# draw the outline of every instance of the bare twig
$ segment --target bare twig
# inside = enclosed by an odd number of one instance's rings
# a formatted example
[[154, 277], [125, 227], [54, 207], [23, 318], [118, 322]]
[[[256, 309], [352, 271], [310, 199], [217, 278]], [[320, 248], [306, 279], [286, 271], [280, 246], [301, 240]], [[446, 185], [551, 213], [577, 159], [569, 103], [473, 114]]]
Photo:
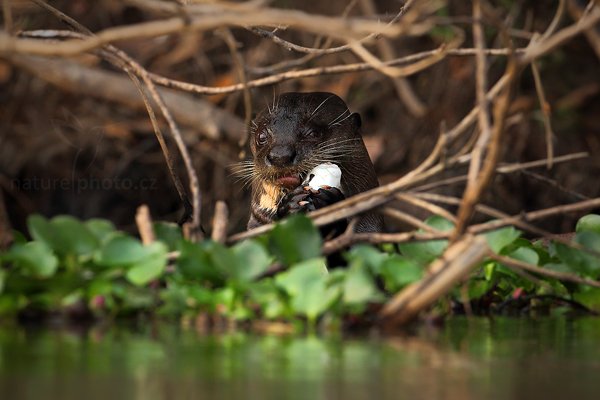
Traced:
[[[268, 31], [264, 29], [253, 27], [250, 31], [264, 38], [267, 38], [271, 40], [275, 43], [290, 51], [295, 51], [301, 53], [313, 55], [324, 55], [337, 53], [350, 50], [351, 46], [348, 44], [331, 48], [312, 48], [298, 45], [289, 41], [283, 39], [277, 36], [274, 31]], [[410, 6], [413, 0], [409, 0], [392, 19], [386, 25], [391, 25], [397, 22]], [[374, 39], [380, 38], [380, 33], [374, 32], [362, 38], [358, 39], [358, 43], [367, 43]], [[344, 17], [347, 13], [343, 13]]]
[[[137, 93], [134, 85], [125, 77], [121, 74], [85, 66], [74, 61], [63, 59], [52, 59], [43, 57], [16, 55], [7, 55], [6, 59], [13, 64], [37, 77], [58, 87], [63, 90], [106, 100], [134, 109], [145, 109], [143, 100]], [[186, 93], [181, 93], [173, 89], [162, 88], [158, 89], [177, 122], [185, 126], [197, 130], [206, 137], [215, 140], [225, 138], [231, 142], [237, 142], [241, 139], [244, 128], [243, 122], [236, 116], [216, 107], [208, 101], [201, 98], [196, 98]]]
[[[161, 143], [161, 134], [153, 117], [153, 113], [149, 112], [156, 133], [164, 153], [168, 166], [186, 210], [181, 222], [182, 223], [191, 218], [191, 225], [189, 230], [191, 234], [190, 239], [197, 240], [202, 236], [200, 219], [201, 195], [198, 179], [180, 131], [162, 97], [149, 77], [148, 73], [141, 65], [113, 46], [106, 44], [104, 50], [110, 54], [107, 60], [115, 63], [115, 58], [123, 64], [116, 62], [117, 66], [123, 68], [129, 75], [132, 70], [145, 84], [148, 91], [169, 125], [170, 131], [177, 145], [187, 171], [192, 198], [191, 211], [189, 207], [189, 202], [186, 194], [182, 189], [178, 178], [173, 167], [171, 158], [163, 139]], [[69, 17], [45, 3], [38, 1], [45, 8], [49, 9], [72, 26], [86, 34], [90, 31]], [[84, 41], [98, 36], [90, 36], [80, 35], [78, 38]], [[147, 108], [151, 109], [144, 95], [143, 90], [140, 90]], [[137, 79], [133, 82], [137, 84]]]
[[593, 27], [600, 21], [600, 7], [595, 7], [588, 14], [583, 16], [578, 22], [560, 30], [546, 39], [538, 41], [529, 46], [524, 54], [520, 57], [519, 61], [523, 64], [527, 64], [533, 60], [540, 57], [581, 33]]
[[343, 19], [306, 13], [294, 10], [264, 9], [247, 12], [237, 12], [233, 11], [207, 15], [192, 16], [188, 19], [175, 18], [146, 22], [119, 27], [108, 28], [82, 40], [72, 40], [56, 43], [52, 46], [48, 46], [38, 41], [29, 39], [12, 39], [5, 32], [0, 32], [0, 53], [7, 52], [16, 52], [37, 55], [46, 55], [65, 56], [78, 54], [96, 49], [113, 42], [123, 40], [155, 37], [185, 31], [200, 31], [214, 29], [225, 26], [250, 26], [271, 25], [275, 21], [280, 24], [301, 28], [320, 35], [324, 34], [344, 40], [351, 38], [359, 39], [363, 35], [375, 32], [385, 36], [395, 36], [401, 32], [401, 28], [394, 25], [390, 26], [377, 22], [358, 19]]
[[170, 151], [160, 128], [153, 108], [147, 94], [144, 90], [144, 88], [139, 79], [129, 68], [125, 68], [125, 70], [136, 87], [144, 103], [154, 131], [164, 156], [166, 164], [181, 201], [185, 209], [184, 214], [179, 223], [183, 223], [187, 221], [188, 217], [192, 212], [192, 206], [189, 200], [183, 185], [175, 169], [175, 164]]
[[431, 264], [428, 268], [426, 276], [420, 281], [410, 285], [397, 294], [384, 306], [379, 315], [384, 326], [388, 328], [396, 327], [412, 320], [418, 313], [426, 308], [439, 298], [447, 293], [456, 283], [460, 281], [485, 258], [489, 251], [486, 240], [480, 236], [466, 235], [446, 249], [443, 255]]
[[4, 30], [9, 34], [11, 34], [13, 30], [13, 23], [12, 8], [10, 2], [10, 0], [3, 0], [2, 3], [2, 8], [4, 19]]
[[483, 32], [482, 15], [480, 0], [473, 0], [473, 16], [474, 20], [473, 29], [473, 36], [477, 53], [475, 58], [476, 62], [476, 96], [479, 109], [478, 116], [480, 135], [478, 140], [472, 153], [468, 176], [468, 182], [470, 186], [474, 185], [480, 170], [481, 159], [484, 151], [488, 144], [491, 136], [490, 117], [488, 108], [489, 104], [485, 94], [487, 89], [487, 65], [486, 58], [484, 53], [485, 43]]
[[226, 238], [227, 233], [228, 215], [228, 209], [227, 204], [223, 201], [216, 201], [213, 220], [211, 239], [214, 241], [221, 243], [224, 243]]
[[456, 222], [456, 217], [445, 209], [434, 204], [421, 198], [417, 197], [407, 191], [406, 193], [397, 194], [395, 197], [398, 200], [411, 204], [415, 206], [426, 210], [430, 212], [435, 215], [438, 215], [454, 223]]
[[147, 205], [142, 205], [138, 207], [135, 219], [142, 242], [144, 245], [148, 245], [156, 240], [155, 236], [151, 217], [149, 209]]
[[[507, 226], [513, 225], [543, 237], [549, 237], [558, 242], [596, 256], [596, 252], [564, 238], [558, 237], [529, 223], [532, 221], [570, 212], [588, 210], [600, 206], [600, 198], [598, 198], [566, 205], [558, 206], [511, 216], [481, 204], [476, 205], [475, 210], [499, 219], [470, 226], [466, 233], [471, 234], [480, 234], [492, 231]], [[361, 233], [349, 232], [324, 244], [323, 251], [329, 254], [356, 243], [364, 242], [373, 244], [384, 243], [399, 243], [417, 241], [427, 241], [451, 238], [452, 231], [426, 234], [413, 231], [411, 232], [377, 234], [371, 233]], [[432, 201], [456, 205], [460, 204], [460, 199], [429, 193], [409, 193], [409, 194]]]
[[[600, 59], [600, 34], [594, 26], [584, 31], [584, 35], [585, 35], [590, 45], [594, 51], [599, 61]], [[569, 0], [567, 8], [573, 19], [580, 19], [584, 14], [585, 10], [581, 8], [576, 0]], [[594, 0], [589, 2], [589, 6], [594, 6]]]
[[565, 8], [565, 0], [559, 0], [559, 4], [556, 12], [551, 22], [546, 30], [541, 37], [542, 40], [549, 38], [556, 30], [563, 16]]
[[490, 252], [489, 257], [503, 264], [521, 269], [529, 272], [563, 281], [575, 283], [600, 288], [600, 281], [593, 280], [588, 278], [583, 278], [577, 275], [570, 273], [551, 270], [518, 260], [504, 256], [495, 254]]
[[[245, 117], [244, 121], [244, 125], [247, 129], [250, 125], [252, 117], [252, 109], [253, 111], [251, 94], [247, 84], [247, 78], [244, 66], [244, 61], [237, 47], [237, 44], [231, 30], [227, 28], [222, 28], [220, 31], [223, 38], [227, 45], [232, 56], [233, 62], [240, 81], [243, 86], [244, 112]], [[244, 147], [248, 139], [248, 133], [242, 136], [239, 142], [240, 148]]]
[[[496, 172], [500, 174], [507, 174], [525, 170], [526, 169], [540, 167], [547, 165], [547, 159], [538, 160], [529, 162], [505, 164], [498, 167]], [[467, 174], [458, 176], [437, 181], [414, 187], [414, 191], [429, 191], [429, 190], [447, 185], [464, 182], [468, 179]], [[581, 152], [579, 153], [574, 153], [562, 156], [555, 157], [554, 164], [572, 161], [590, 157], [588, 152]]]
[[[500, 141], [504, 128], [505, 117], [508, 109], [511, 93], [511, 85], [509, 84], [503, 95], [497, 101], [494, 108], [494, 121], [493, 132], [489, 142], [485, 144], [488, 148], [484, 164], [475, 181], [470, 181], [466, 189], [459, 209], [457, 215], [457, 222], [451, 241], [457, 238], [463, 233], [472, 214], [473, 208], [477, 203], [483, 192], [489, 184], [495, 171], [500, 149]], [[514, 81], [517, 73], [517, 68], [514, 60], [509, 59], [509, 63], [505, 74], [510, 82]]]
[[12, 227], [11, 227], [7, 212], [5, 207], [3, 190], [0, 187], [0, 250], [4, 250], [12, 243], [13, 239]]
[[382, 211], [384, 214], [401, 222], [403, 222], [430, 233], [438, 233], [441, 232], [428, 225], [419, 219], [411, 215], [397, 209], [389, 207], [385, 207]]
[[554, 135], [552, 129], [550, 117], [551, 109], [549, 104], [546, 99], [545, 93], [536, 61], [532, 61], [531, 66], [535, 84], [536, 90], [540, 104], [540, 106], [542, 113], [545, 131], [547, 155], [547, 169], [551, 169], [553, 165], [554, 155], [553, 139]]
[[[392, 81], [398, 96], [403, 102], [410, 113], [417, 117], [423, 116], [427, 110], [426, 107], [413, 90], [409, 82], [403, 78], [393, 78]], [[396, 58], [395, 50], [390, 41], [384, 39], [377, 42], [377, 46], [384, 60], [390, 60]], [[375, 15], [377, 10], [373, 0], [361, 0], [360, 4], [366, 15], [371, 16]], [[401, 12], [412, 6], [413, 0], [409, 0], [404, 5]]]

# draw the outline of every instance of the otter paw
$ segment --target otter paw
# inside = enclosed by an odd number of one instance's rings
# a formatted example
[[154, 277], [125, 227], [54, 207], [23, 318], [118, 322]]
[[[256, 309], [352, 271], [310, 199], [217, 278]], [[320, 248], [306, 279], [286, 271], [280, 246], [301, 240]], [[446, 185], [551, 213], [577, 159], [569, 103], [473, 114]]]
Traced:
[[280, 219], [292, 213], [303, 212], [308, 212], [325, 207], [346, 198], [338, 188], [330, 187], [323, 187], [317, 190], [304, 186], [300, 186], [295, 189], [283, 197], [279, 204], [277, 211], [277, 215]]
[[282, 218], [290, 214], [300, 212], [304, 212], [311, 211], [307, 205], [312, 203], [306, 200], [310, 195], [310, 190], [305, 190], [303, 186], [298, 186], [297, 188], [290, 192], [285, 195], [280, 201], [277, 210], [277, 217]]
[[335, 203], [345, 199], [345, 197], [341, 190], [336, 187], [324, 186], [317, 190], [311, 190], [311, 195], [310, 197], [313, 203], [314, 209], [319, 209]]

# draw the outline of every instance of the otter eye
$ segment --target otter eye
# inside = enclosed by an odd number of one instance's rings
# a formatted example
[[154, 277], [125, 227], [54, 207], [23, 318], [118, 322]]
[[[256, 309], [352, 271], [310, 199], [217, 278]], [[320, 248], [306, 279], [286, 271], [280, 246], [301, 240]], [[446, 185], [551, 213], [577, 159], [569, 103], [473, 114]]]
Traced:
[[309, 127], [302, 131], [303, 138], [304, 137], [309, 138], [313, 138], [318, 136], [318, 132], [314, 129], [310, 127]]
[[256, 143], [259, 145], [263, 145], [267, 142], [268, 138], [268, 136], [267, 132], [263, 130], [258, 133], [256, 137]]

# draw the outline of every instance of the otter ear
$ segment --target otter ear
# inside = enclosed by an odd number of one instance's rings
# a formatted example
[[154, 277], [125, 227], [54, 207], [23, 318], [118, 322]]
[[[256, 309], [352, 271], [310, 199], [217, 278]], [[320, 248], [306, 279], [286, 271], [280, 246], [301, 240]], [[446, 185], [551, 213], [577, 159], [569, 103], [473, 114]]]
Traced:
[[351, 116], [353, 124], [356, 128], [360, 128], [362, 124], [362, 121], [360, 115], [357, 113], [353, 113]]

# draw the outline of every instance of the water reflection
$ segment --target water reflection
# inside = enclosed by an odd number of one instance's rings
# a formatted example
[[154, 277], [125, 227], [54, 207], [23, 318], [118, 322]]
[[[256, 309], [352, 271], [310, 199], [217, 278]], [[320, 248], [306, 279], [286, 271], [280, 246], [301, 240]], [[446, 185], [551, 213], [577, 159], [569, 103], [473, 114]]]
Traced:
[[434, 399], [597, 398], [600, 368], [600, 319], [586, 318], [572, 320], [558, 318], [554, 319], [452, 319], [440, 330], [424, 330], [414, 337], [344, 339], [339, 337], [262, 336], [240, 333], [207, 336], [166, 324], [135, 329], [125, 327], [95, 328], [84, 331], [0, 327], [0, 399], [210, 399], [214, 398], [299, 399], [346, 399], [381, 398]]

